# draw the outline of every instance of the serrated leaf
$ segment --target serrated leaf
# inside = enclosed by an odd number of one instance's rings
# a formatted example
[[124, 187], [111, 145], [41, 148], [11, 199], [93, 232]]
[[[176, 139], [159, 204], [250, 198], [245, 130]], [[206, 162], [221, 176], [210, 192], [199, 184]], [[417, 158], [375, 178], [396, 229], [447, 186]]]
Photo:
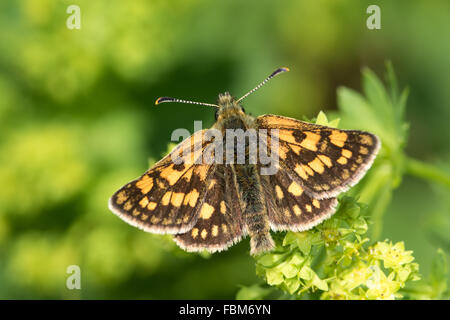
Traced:
[[340, 122], [340, 118], [337, 118], [335, 119], [330, 122], [329, 121], [329, 126], [331, 127], [338, 128]]
[[364, 92], [366, 96], [369, 103], [374, 110], [378, 117], [387, 121], [390, 127], [394, 127], [393, 119], [394, 121], [392, 106], [391, 102], [385, 88], [383, 84], [375, 74], [371, 70], [367, 68], [363, 70], [363, 82]]
[[324, 112], [322, 111], [320, 111], [316, 119], [316, 124], [323, 125], [323, 126], [327, 126], [329, 125], [328, 120]]

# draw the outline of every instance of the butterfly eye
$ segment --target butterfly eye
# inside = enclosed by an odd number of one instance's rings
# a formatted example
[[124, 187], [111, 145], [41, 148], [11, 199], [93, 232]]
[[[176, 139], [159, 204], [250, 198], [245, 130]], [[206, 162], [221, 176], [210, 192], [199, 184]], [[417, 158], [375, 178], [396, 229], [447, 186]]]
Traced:
[[216, 110], [215, 115], [215, 120], [219, 119], [218, 118], [218, 114], [219, 110]]
[[245, 109], [241, 106], [241, 109], [243, 113], [245, 113]]

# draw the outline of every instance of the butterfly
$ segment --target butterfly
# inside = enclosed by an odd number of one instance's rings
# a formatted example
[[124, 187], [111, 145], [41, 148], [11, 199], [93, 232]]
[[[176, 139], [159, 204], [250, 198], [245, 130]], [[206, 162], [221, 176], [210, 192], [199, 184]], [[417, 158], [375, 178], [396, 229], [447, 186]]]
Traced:
[[[190, 252], [206, 250], [210, 252], [223, 251], [249, 234], [250, 238], [251, 255], [255, 255], [272, 250], [275, 246], [270, 231], [302, 231], [312, 228], [331, 216], [336, 210], [338, 195], [357, 183], [371, 166], [380, 146], [380, 140], [374, 134], [356, 130], [342, 130], [276, 115], [264, 115], [254, 118], [245, 112], [241, 101], [278, 74], [289, 71], [289, 68], [279, 68], [252, 90], [237, 100], [228, 93], [220, 94], [216, 105], [167, 97], [158, 98], [155, 103], [176, 102], [210, 106], [216, 108], [216, 121], [211, 129], [199, 130], [176, 146], [171, 152], [141, 176], [119, 189], [109, 200], [109, 209], [126, 222], [147, 232], [163, 234], [173, 234], [175, 242], [183, 249]], [[224, 142], [233, 130], [264, 132], [266, 139], [256, 145], [257, 151], [265, 150], [277, 160], [274, 171], [263, 175], [262, 170], [265, 166], [259, 161], [250, 161], [250, 149], [255, 150], [255, 143], [244, 137], [229, 148]], [[208, 152], [216, 155], [225, 153], [226, 161], [203, 161], [203, 156]], [[239, 162], [235, 153], [238, 149], [243, 150], [244, 160]]]

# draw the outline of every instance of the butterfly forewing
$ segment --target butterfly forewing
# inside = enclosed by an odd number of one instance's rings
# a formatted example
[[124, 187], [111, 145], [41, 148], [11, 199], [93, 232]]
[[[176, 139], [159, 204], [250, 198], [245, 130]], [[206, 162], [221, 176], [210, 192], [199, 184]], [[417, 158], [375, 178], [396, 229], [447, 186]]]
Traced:
[[[207, 182], [213, 170], [212, 166], [196, 160], [197, 157], [202, 156], [202, 151], [210, 142], [200, 137], [207, 131], [202, 129], [178, 145], [175, 149], [141, 177], [127, 184], [117, 191], [110, 199], [110, 209], [128, 223], [150, 232], [157, 233], [170, 233], [174, 234], [190, 230], [197, 221], [197, 213], [202, 204], [205, 197]], [[180, 155], [176, 159], [174, 155]]]
[[288, 171], [290, 176], [300, 184], [310, 196], [319, 199], [331, 198], [346, 190], [358, 182], [373, 162], [380, 145], [378, 138], [370, 133], [354, 130], [342, 130], [308, 123], [290, 118], [272, 115], [267, 115], [256, 118], [259, 129], [268, 129], [269, 138], [274, 138], [273, 134], [277, 134], [279, 145], [277, 152], [279, 157], [280, 169]]

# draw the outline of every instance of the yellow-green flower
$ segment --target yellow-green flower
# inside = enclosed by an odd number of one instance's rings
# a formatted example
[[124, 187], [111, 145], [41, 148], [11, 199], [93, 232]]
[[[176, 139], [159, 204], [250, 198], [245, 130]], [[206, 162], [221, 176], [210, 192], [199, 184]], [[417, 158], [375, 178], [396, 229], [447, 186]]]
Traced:
[[394, 272], [390, 273], [387, 278], [384, 273], [379, 267], [375, 265], [370, 267], [374, 270], [372, 274], [366, 282], [366, 285], [368, 289], [366, 292], [366, 296], [368, 299], [385, 300], [393, 300], [397, 297], [401, 296], [395, 293], [400, 289], [400, 283], [394, 280], [395, 274]]
[[359, 265], [351, 269], [351, 271], [345, 275], [342, 281], [342, 285], [348, 290], [350, 291], [359, 286], [366, 283], [367, 280], [372, 276], [373, 270], [363, 263], [360, 263]]
[[382, 242], [378, 242], [370, 249], [370, 253], [373, 258], [381, 260], [384, 262], [384, 267], [387, 268], [397, 269], [404, 265], [409, 263], [413, 261], [412, 251], [405, 251], [404, 242], [399, 242], [394, 245], [392, 243], [388, 243], [386, 241]]

